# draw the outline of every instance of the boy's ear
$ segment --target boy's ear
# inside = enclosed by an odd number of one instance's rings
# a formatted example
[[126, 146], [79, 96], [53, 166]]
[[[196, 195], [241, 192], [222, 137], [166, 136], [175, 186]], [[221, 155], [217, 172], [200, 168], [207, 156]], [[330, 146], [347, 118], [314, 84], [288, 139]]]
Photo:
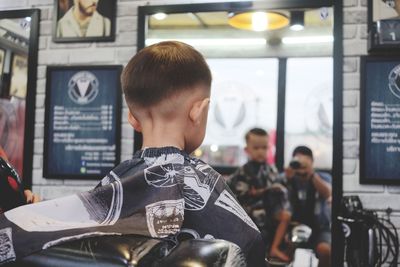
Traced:
[[189, 116], [190, 120], [196, 124], [199, 124], [201, 120], [202, 116], [203, 113], [208, 111], [210, 100], [210, 98], [205, 98], [205, 99], [194, 102], [189, 112]]
[[140, 123], [128, 109], [128, 121], [131, 125], [137, 132], [141, 132], [142, 130], [141, 124]]

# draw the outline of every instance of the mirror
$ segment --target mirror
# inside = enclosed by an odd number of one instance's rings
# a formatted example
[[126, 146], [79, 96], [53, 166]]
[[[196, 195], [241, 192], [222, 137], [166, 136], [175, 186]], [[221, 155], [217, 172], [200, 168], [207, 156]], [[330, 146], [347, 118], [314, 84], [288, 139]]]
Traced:
[[1, 11], [0, 14], [0, 156], [7, 158], [11, 164], [15, 167], [22, 178], [25, 186], [29, 188], [31, 185], [31, 175], [33, 152], [33, 137], [36, 90], [36, 76], [38, 37], [39, 10], [32, 9], [30, 10], [23, 10]]
[[[269, 141], [268, 162], [275, 165], [281, 170], [289, 163], [293, 149], [300, 144], [309, 146], [315, 154], [315, 168], [331, 171], [332, 167], [333, 101], [333, 36], [334, 11], [332, 6], [289, 7], [272, 8], [266, 3], [238, 2], [234, 3], [186, 5], [188, 12], [181, 6], [163, 6], [143, 7], [144, 25], [143, 34], [139, 31], [139, 46], [146, 46], [165, 40], [179, 40], [190, 44], [200, 51], [206, 58], [213, 75], [211, 103], [205, 140], [200, 148], [193, 153], [215, 167], [221, 172], [229, 174], [238, 166], [243, 165], [247, 159], [244, 136], [247, 131], [256, 126], [267, 130], [270, 136]], [[264, 29], [263, 20], [269, 20], [269, 29]], [[256, 22], [250, 26], [244, 24], [252, 22]]]
[[[342, 1], [255, 1], [251, 2], [213, 3], [178, 5], [150, 6], [139, 7], [138, 30], [138, 49], [165, 40], [177, 40], [191, 44], [205, 56], [213, 75], [211, 104], [206, 135], [203, 144], [194, 154], [212, 165], [217, 171], [228, 176], [247, 160], [244, 135], [251, 128], [256, 126], [266, 129], [269, 133], [268, 163], [276, 165], [280, 171], [289, 165], [293, 149], [299, 145], [308, 145], [313, 151], [315, 160], [314, 168], [332, 173], [333, 200], [332, 229], [339, 229], [335, 214], [339, 205], [341, 194], [341, 134], [342, 38]], [[342, 266], [340, 246], [336, 248], [332, 246], [332, 266]], [[141, 135], [135, 131], [135, 150], [141, 149]], [[338, 235], [333, 235], [333, 243], [340, 241]], [[270, 28], [266, 30], [266, 21]]]

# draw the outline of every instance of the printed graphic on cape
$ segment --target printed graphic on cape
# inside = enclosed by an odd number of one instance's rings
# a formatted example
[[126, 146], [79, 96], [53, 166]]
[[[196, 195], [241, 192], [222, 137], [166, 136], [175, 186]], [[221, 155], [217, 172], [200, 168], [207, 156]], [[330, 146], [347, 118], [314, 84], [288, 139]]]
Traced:
[[232, 213], [238, 217], [251, 227], [257, 231], [259, 231], [257, 227], [251, 219], [246, 213], [244, 209], [241, 206], [230, 193], [226, 190], [224, 190], [215, 202], [215, 205], [220, 207]]
[[106, 177], [102, 179], [101, 186], [96, 187], [93, 191], [84, 192], [79, 195], [89, 214], [91, 220], [98, 222], [100, 224], [107, 225], [114, 224], [118, 219], [120, 215], [122, 207], [123, 201], [123, 189], [122, 184], [119, 177], [115, 173], [111, 171]]
[[167, 164], [149, 167], [144, 172], [146, 182], [150, 185], [157, 187], [170, 187], [178, 185], [178, 184], [183, 186], [183, 191], [185, 202], [185, 209], [190, 210], [200, 210], [204, 208], [220, 176], [219, 174], [206, 164], [198, 163], [195, 168], [178, 164], [169, 163]]
[[183, 221], [184, 215], [184, 199], [178, 199], [176, 200], [167, 200], [154, 203], [146, 206], [146, 215], [147, 225], [150, 233], [152, 237], [165, 237], [171, 234], [175, 234], [179, 231]]
[[11, 261], [15, 260], [16, 257], [12, 242], [12, 233], [11, 228], [0, 229], [0, 263]]
[[33, 231], [48, 232], [97, 226], [102, 225], [111, 225], [115, 223], [119, 217], [122, 208], [123, 196], [122, 186], [118, 177], [115, 174], [108, 177], [110, 184], [99, 187], [91, 191], [82, 193], [78, 195], [74, 195], [41, 202], [16, 208], [5, 213], [6, 218], [24, 230], [29, 232]]

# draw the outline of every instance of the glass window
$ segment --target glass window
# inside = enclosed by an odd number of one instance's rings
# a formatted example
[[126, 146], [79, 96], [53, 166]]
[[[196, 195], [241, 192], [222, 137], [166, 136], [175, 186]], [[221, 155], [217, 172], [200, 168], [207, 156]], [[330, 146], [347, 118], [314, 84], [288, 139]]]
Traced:
[[277, 121], [276, 112], [277, 108], [278, 74], [278, 59], [272, 58], [242, 59], [208, 59], [207, 61], [212, 72], [213, 78], [211, 97], [211, 102], [205, 139], [202, 146], [194, 153], [210, 164], [218, 166], [237, 166], [246, 162], [247, 158], [244, 150], [245, 142], [244, 137], [246, 132], [253, 127], [260, 127], [268, 131], [270, 135], [270, 149], [268, 157], [270, 163], [274, 163], [275, 157], [275, 137]]
[[332, 165], [332, 138], [333, 116], [333, 60], [330, 56], [325, 58], [289, 58], [287, 61], [286, 84], [285, 125], [285, 166], [287, 166], [291, 158], [292, 152], [297, 145], [305, 145], [311, 148], [314, 154], [316, 168], [327, 169], [331, 169]]

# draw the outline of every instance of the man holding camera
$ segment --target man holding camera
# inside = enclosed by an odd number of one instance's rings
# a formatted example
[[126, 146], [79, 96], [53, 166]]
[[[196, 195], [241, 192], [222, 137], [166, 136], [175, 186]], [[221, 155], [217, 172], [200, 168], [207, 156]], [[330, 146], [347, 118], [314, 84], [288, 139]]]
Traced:
[[319, 172], [315, 172], [313, 165], [313, 154], [310, 148], [303, 146], [298, 146], [293, 152], [293, 158], [289, 167], [285, 170], [292, 208], [292, 221], [298, 222], [310, 226], [312, 229], [311, 243], [319, 259], [319, 267], [323, 267], [330, 266], [331, 242], [331, 230], [330, 232], [331, 210], [330, 205], [332, 193], [331, 186], [331, 176], [327, 173]]

